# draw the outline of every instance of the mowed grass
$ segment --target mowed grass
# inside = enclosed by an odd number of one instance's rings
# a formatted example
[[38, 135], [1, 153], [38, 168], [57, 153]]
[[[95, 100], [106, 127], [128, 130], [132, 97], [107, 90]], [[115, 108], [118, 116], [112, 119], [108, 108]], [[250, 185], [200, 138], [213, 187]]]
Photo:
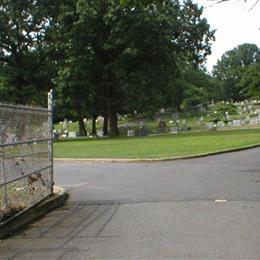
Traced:
[[211, 132], [189, 133], [174, 135], [155, 136], [147, 137], [133, 137], [98, 139], [83, 139], [59, 141], [54, 144], [54, 157], [59, 158], [125, 158], [134, 159], [138, 158], [142, 159], [147, 158], [164, 158], [185, 156], [201, 154], [248, 146], [258, 144], [260, 144], [260, 129], [256, 129], [252, 130], [235, 130]]

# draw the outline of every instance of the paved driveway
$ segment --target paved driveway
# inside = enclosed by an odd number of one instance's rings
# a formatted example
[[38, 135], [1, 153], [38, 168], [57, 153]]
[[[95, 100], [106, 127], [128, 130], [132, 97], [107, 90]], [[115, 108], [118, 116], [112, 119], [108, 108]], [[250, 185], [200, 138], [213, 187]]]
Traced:
[[0, 259], [95, 259], [114, 258], [135, 259], [139, 258], [204, 259], [260, 259], [260, 148], [245, 151], [189, 160], [167, 162], [145, 163], [107, 163], [55, 162], [56, 183], [67, 188], [71, 196], [69, 202], [64, 206], [52, 212], [26, 229], [0, 244]]

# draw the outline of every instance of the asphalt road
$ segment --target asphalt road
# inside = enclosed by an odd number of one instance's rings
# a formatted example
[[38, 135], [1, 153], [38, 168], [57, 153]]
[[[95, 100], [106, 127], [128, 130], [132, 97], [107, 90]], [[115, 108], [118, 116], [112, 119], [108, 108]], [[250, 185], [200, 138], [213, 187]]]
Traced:
[[69, 202], [64, 206], [52, 212], [26, 229], [0, 244], [0, 259], [106, 259], [110, 258], [139, 259], [159, 259], [260, 259], [260, 148], [190, 160], [147, 163], [113, 163], [55, 162], [55, 181], [58, 185], [66, 187], [71, 196]]

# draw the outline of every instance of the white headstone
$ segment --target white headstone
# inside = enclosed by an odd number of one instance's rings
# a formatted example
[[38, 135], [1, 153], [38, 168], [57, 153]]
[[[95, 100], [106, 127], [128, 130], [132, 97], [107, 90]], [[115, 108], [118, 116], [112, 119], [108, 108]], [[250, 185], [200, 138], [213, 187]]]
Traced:
[[256, 125], [258, 122], [257, 118], [254, 118], [250, 119], [250, 125]]
[[67, 129], [68, 120], [66, 118], [64, 119], [62, 125], [63, 123], [63, 129]]
[[228, 127], [232, 127], [232, 122], [228, 122]]
[[127, 132], [127, 136], [130, 137], [134, 136], [135, 134], [134, 130], [128, 130]]
[[233, 120], [232, 125], [235, 127], [240, 127], [241, 125], [241, 121], [239, 120]]
[[178, 134], [178, 128], [175, 127], [171, 127], [170, 129], [170, 133], [173, 134]]
[[71, 131], [71, 132], [68, 133], [68, 138], [76, 138], [77, 137], [76, 132]]
[[217, 126], [217, 127], [222, 128], [226, 127], [225, 126], [225, 123], [222, 121], [218, 121]]
[[207, 123], [206, 126], [208, 130], [212, 130], [213, 128], [213, 123]]

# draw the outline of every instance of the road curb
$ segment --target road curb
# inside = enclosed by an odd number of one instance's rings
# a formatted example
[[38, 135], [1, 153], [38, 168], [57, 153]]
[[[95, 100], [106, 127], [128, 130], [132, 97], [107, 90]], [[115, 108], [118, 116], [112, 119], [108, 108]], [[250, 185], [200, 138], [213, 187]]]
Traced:
[[69, 195], [64, 188], [63, 188], [56, 186], [54, 188], [54, 195], [48, 198], [32, 207], [11, 219], [3, 224], [1, 225], [0, 223], [0, 239], [2, 239], [6, 237], [25, 225], [32, 222], [41, 217], [55, 208], [56, 208], [64, 204], [67, 199], [68, 199]]
[[125, 163], [125, 162], [129, 163], [132, 162], [136, 163], [141, 162], [154, 162], [167, 161], [184, 160], [200, 158], [216, 155], [234, 152], [238, 152], [241, 151], [260, 147], [260, 144], [254, 144], [256, 145], [252, 145], [236, 148], [227, 149], [225, 150], [212, 152], [194, 155], [188, 156], [173, 157], [163, 158], [142, 159], [133, 159], [113, 158], [54, 158], [55, 163], [56, 162], [81, 162], [94, 163], [98, 162], [102, 163], [109, 162], [116, 163], [120, 162]]

